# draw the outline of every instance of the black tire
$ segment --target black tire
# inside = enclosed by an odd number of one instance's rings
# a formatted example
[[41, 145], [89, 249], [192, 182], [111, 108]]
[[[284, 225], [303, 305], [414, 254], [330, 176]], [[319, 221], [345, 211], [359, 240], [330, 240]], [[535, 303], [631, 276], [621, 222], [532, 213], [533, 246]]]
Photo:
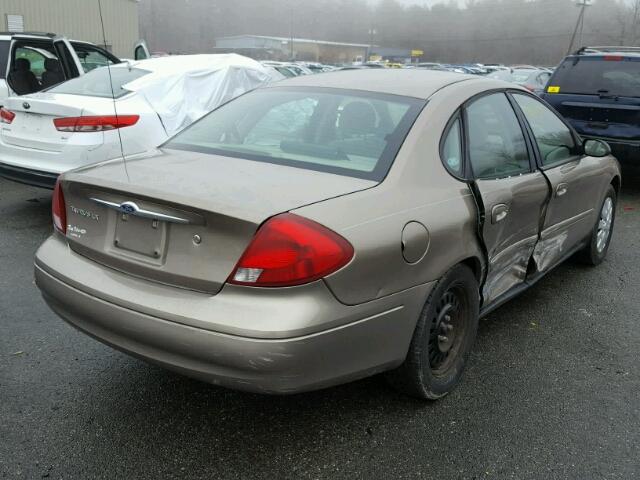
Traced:
[[[613, 186], [609, 185], [604, 197], [599, 206], [596, 222], [590, 237], [589, 242], [585, 248], [578, 253], [578, 259], [583, 263], [593, 266], [597, 266], [603, 261], [607, 254], [613, 233], [617, 200], [616, 192]], [[603, 212], [607, 199], [611, 199], [612, 209], [611, 218], [605, 245], [598, 245], [598, 235], [600, 228]]]
[[[479, 294], [478, 283], [471, 269], [464, 265], [458, 265], [445, 274], [438, 282], [426, 302], [417, 323], [405, 362], [397, 369], [388, 373], [387, 378], [392, 385], [404, 393], [423, 399], [436, 400], [448, 394], [460, 381], [468, 357], [477, 334], [479, 311]], [[441, 341], [443, 336], [448, 341]]]

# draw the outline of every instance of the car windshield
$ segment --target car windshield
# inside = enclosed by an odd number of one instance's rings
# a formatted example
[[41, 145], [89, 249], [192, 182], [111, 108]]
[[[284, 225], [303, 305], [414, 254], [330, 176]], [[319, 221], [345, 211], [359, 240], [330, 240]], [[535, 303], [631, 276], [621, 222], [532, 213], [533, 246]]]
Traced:
[[596, 95], [600, 93], [622, 96], [636, 97], [640, 96], [640, 58], [626, 58], [613, 55], [601, 57], [577, 57], [567, 58], [556, 70], [552, 79], [549, 83], [550, 86], [559, 87], [559, 93], [580, 94], [587, 94]]
[[225, 104], [173, 138], [165, 147], [169, 148], [216, 154], [257, 161], [274, 163], [380, 181], [384, 178], [414, 120], [424, 104], [422, 100], [400, 96], [328, 88], [272, 87], [252, 92]]
[[151, 72], [136, 68], [128, 68], [124, 66], [122, 67], [111, 67], [109, 72], [109, 67], [103, 67], [94, 69], [83, 75], [60, 84], [48, 90], [52, 93], [79, 95], [108, 98], [118, 98], [130, 93], [129, 90], [124, 89], [123, 86]]

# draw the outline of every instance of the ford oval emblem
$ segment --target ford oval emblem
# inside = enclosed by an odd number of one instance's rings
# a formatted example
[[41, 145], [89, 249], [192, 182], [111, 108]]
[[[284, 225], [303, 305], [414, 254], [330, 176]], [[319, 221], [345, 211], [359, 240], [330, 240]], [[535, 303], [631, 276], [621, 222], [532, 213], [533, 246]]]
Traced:
[[31, 106], [28, 102], [23, 102], [22, 107], [23, 105], [23, 108], [28, 110], [29, 108], [30, 110]]
[[121, 204], [120, 204], [119, 208], [121, 212], [128, 214], [133, 214], [139, 210], [138, 206], [133, 202], [125, 202]]

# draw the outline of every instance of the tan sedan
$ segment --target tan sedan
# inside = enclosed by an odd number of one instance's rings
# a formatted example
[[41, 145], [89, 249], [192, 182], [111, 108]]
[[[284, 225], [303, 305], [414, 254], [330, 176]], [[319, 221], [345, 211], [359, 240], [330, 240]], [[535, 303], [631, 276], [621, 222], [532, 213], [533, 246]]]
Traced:
[[265, 393], [289, 393], [321, 388], [386, 371], [392, 382], [411, 395], [436, 400], [457, 385], [476, 335], [478, 319], [533, 284], [574, 253], [593, 266], [603, 261], [610, 243], [621, 176], [619, 166], [605, 142], [584, 141], [546, 104], [520, 87], [475, 76], [416, 70], [357, 70], [294, 78], [244, 95], [219, 108], [169, 141], [157, 153], [107, 162], [62, 175], [53, 195], [54, 232], [36, 253], [36, 281], [50, 307], [71, 325], [122, 351], [215, 384]]

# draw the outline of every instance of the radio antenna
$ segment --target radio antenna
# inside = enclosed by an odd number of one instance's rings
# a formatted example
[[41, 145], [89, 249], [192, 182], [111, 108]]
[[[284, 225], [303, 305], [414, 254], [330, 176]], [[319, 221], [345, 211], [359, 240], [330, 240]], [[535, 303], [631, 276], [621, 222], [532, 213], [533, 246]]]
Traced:
[[[118, 114], [112, 75], [109, 61], [107, 61], [107, 67], [109, 78], [110, 90], [111, 90], [113, 106], [114, 110], [114, 114], [116, 118], [116, 123], [118, 123]], [[123, 145], [122, 136], [119, 128], [115, 128], [118, 135], [120, 150], [127, 179], [129, 180], [129, 175], [128, 173], [126, 159]], [[103, 43], [105, 50], [107, 47], [107, 42], [102, 9], [101, 0], [97, 0], [102, 33]]]

